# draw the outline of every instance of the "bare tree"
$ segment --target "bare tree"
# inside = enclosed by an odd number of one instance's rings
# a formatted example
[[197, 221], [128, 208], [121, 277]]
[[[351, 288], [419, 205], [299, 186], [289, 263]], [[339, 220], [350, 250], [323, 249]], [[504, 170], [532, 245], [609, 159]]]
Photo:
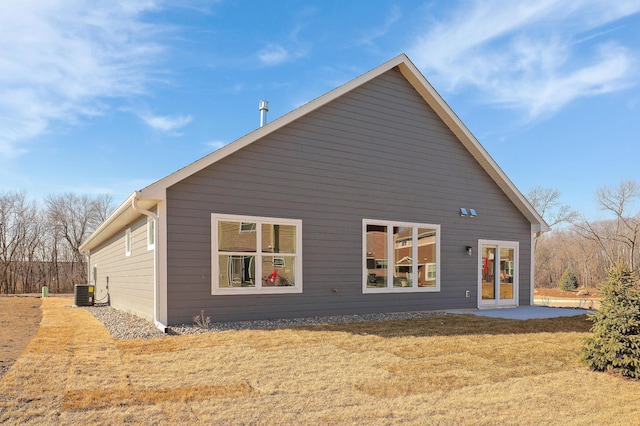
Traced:
[[85, 259], [78, 249], [81, 243], [107, 216], [111, 210], [112, 196], [101, 196], [93, 199], [69, 193], [57, 196], [49, 196], [46, 200], [46, 209], [42, 209], [35, 201], [29, 201], [25, 192], [9, 192], [0, 195], [0, 293], [37, 292], [44, 284], [49, 285], [55, 292], [72, 291], [74, 283], [86, 281]]
[[0, 196], [0, 293], [10, 293], [31, 291], [36, 279], [35, 269], [36, 255], [36, 250], [41, 241], [37, 204], [28, 200], [25, 192], [9, 192]]
[[534, 244], [536, 276], [535, 287], [554, 287], [570, 261], [570, 256], [568, 256], [566, 243], [568, 236], [564, 231], [554, 229], [565, 223], [570, 223], [577, 214], [569, 205], [560, 204], [561, 193], [558, 189], [538, 187], [533, 187], [525, 196], [535, 210], [540, 214], [553, 231], [535, 239]]
[[559, 189], [538, 187], [533, 188], [527, 193], [526, 198], [534, 208], [543, 218], [551, 228], [564, 223], [570, 223], [576, 217], [578, 213], [572, 209], [569, 205], [559, 204], [561, 194]]
[[[61, 195], [50, 195], [46, 200], [48, 217], [50, 225], [53, 229], [53, 249], [55, 253], [55, 260], [58, 264], [56, 270], [60, 272], [60, 262], [62, 258], [69, 269], [70, 277], [66, 277], [65, 281], [70, 280], [76, 282], [87, 282], [85, 260], [79, 249], [81, 244], [90, 234], [106, 217], [110, 209], [111, 196], [104, 196], [92, 199], [85, 195], [81, 196], [71, 193], [66, 193]], [[59, 241], [64, 241], [66, 245], [60, 246]]]
[[631, 212], [640, 198], [640, 186], [636, 181], [626, 180], [614, 187], [603, 187], [597, 190], [596, 198], [601, 210], [614, 214], [614, 219], [608, 220], [590, 221], [583, 217], [574, 222], [574, 231], [584, 238], [594, 242], [611, 265], [622, 258], [634, 271], [638, 271], [638, 247], [640, 243], [640, 211]]
[[618, 250], [617, 257], [624, 259], [632, 270], [636, 271], [636, 251], [640, 237], [640, 210], [634, 214], [629, 212], [640, 198], [640, 185], [635, 180], [624, 180], [616, 187], [604, 187], [599, 189], [596, 194], [597, 200], [603, 210], [613, 213], [615, 216], [615, 228], [612, 237], [615, 241], [619, 243], [617, 249]]

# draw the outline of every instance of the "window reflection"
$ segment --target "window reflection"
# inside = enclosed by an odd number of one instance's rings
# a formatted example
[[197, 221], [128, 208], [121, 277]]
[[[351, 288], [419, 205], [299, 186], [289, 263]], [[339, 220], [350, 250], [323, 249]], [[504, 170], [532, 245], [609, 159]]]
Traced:
[[514, 256], [515, 250], [512, 248], [500, 248], [500, 299], [512, 299], [514, 294], [513, 284], [514, 282]]
[[[250, 231], [246, 222], [234, 222], [220, 221], [218, 224], [218, 251], [235, 252], [255, 252], [257, 247], [256, 240], [256, 233]], [[253, 223], [253, 227], [255, 231], [255, 223]]]
[[387, 227], [379, 225], [366, 225], [366, 246], [367, 278], [367, 287], [371, 288], [382, 287], [386, 287], [387, 281]]
[[[429, 227], [409, 224], [404, 225], [382, 224], [366, 224], [366, 288], [382, 288], [402, 290], [420, 287], [438, 287], [437, 245], [438, 229]], [[388, 265], [390, 259], [392, 264]]]
[[412, 287], [412, 268], [413, 264], [412, 253], [413, 243], [412, 245], [413, 233], [413, 228], [409, 227], [393, 227], [394, 249], [394, 264], [393, 287]]
[[487, 300], [491, 300], [495, 299], [495, 264], [494, 266], [496, 252], [496, 248], [483, 246], [482, 249], [482, 299]]

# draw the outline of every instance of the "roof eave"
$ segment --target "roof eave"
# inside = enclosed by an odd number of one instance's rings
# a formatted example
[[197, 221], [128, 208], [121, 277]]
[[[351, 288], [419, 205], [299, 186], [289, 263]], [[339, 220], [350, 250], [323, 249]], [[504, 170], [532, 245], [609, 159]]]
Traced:
[[[120, 229], [136, 220], [141, 214], [134, 209], [132, 205], [133, 200], [140, 197], [140, 192], [134, 191], [118, 206], [96, 230], [80, 245], [79, 250], [83, 252], [91, 251], [110, 238]], [[158, 200], [146, 199], [141, 204], [144, 208], [148, 208], [156, 204]]]

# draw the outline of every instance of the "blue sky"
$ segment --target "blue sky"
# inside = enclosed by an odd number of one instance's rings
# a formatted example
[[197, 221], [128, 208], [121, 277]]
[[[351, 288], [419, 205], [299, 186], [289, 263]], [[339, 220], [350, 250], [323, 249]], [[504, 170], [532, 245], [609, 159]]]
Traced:
[[600, 1], [573, 0], [501, 1], [304, 1], [109, 0], [1, 0], [0, 11], [0, 192], [23, 190], [36, 199], [69, 191], [88, 195], [110, 193], [117, 204], [128, 195], [255, 129], [259, 123], [258, 103], [261, 98], [270, 101], [270, 121], [402, 53], [407, 54], [524, 194], [536, 185], [560, 189], [563, 202], [593, 219], [600, 217], [594, 198], [595, 189], [640, 177], [640, 0]]

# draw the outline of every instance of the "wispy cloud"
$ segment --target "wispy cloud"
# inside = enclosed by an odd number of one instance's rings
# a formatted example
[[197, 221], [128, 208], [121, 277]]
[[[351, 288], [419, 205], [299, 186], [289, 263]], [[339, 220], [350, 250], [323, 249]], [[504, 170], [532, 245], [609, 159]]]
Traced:
[[143, 94], [152, 76], [150, 64], [158, 60], [164, 48], [151, 39], [157, 37], [161, 29], [144, 21], [143, 16], [160, 8], [157, 0], [118, 0], [107, 2], [53, 0], [45, 2], [36, 2], [17, 0], [3, 0], [0, 4], [0, 26], [2, 33], [0, 40], [0, 146], [0, 153], [6, 156], [17, 156], [26, 151], [29, 140], [50, 131], [52, 123], [73, 123], [87, 116], [104, 113], [109, 99]]
[[308, 52], [307, 44], [300, 39], [300, 34], [306, 26], [305, 21], [316, 13], [315, 8], [306, 8], [295, 14], [295, 23], [285, 40], [278, 42], [271, 42], [265, 43], [264, 47], [255, 53], [256, 56], [263, 66], [274, 66], [306, 56]]
[[402, 14], [400, 9], [397, 5], [393, 5], [387, 15], [384, 22], [380, 25], [371, 27], [349, 47], [365, 46], [371, 48], [377, 49], [375, 42], [387, 34], [392, 29], [394, 24], [402, 18]]
[[258, 52], [257, 55], [259, 59], [264, 65], [269, 66], [277, 65], [281, 63], [285, 62], [290, 59], [291, 55], [285, 48], [278, 44], [270, 43]]
[[188, 115], [176, 115], [170, 116], [156, 115], [146, 112], [142, 113], [138, 113], [137, 116], [153, 129], [175, 136], [181, 136], [181, 134], [177, 131], [192, 121], [192, 117]]
[[214, 140], [206, 142], [204, 144], [206, 147], [215, 151], [229, 144], [229, 142], [221, 140]]
[[429, 30], [415, 39], [408, 52], [415, 62], [436, 85], [448, 91], [454, 91], [469, 87], [479, 89], [490, 102], [524, 111], [530, 119], [552, 114], [577, 98], [616, 91], [629, 86], [637, 75], [638, 52], [615, 40], [615, 31], [603, 31], [604, 26], [640, 11], [640, 0], [610, 3], [591, 0], [575, 0], [569, 3], [561, 0], [540, 0], [536, 2], [522, 1], [476, 0], [462, 3], [451, 15], [428, 26]]

